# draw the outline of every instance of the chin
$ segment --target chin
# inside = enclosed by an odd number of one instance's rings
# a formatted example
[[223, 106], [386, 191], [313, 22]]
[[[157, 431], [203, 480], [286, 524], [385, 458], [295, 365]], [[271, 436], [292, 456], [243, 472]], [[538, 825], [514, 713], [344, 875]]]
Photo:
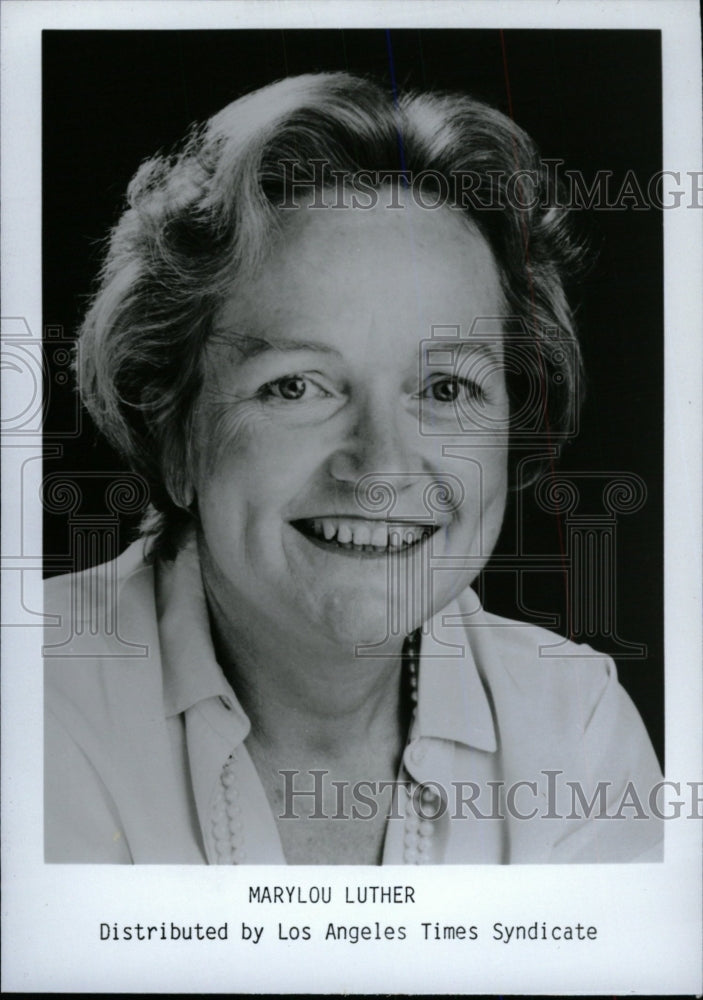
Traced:
[[419, 601], [412, 602], [405, 599], [398, 601], [398, 606], [392, 613], [385, 596], [376, 601], [370, 600], [368, 594], [343, 594], [327, 600], [322, 628], [331, 641], [346, 652], [373, 647], [381, 654], [385, 649], [396, 655], [406, 635], [420, 626], [429, 615], [414, 613], [411, 617], [408, 608], [419, 608]]

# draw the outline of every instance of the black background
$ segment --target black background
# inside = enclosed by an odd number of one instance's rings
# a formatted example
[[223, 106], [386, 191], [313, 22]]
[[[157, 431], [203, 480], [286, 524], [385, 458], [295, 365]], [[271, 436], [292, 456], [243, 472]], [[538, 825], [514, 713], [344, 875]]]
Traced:
[[[75, 428], [75, 399], [62, 346], [75, 332], [98, 270], [104, 236], [120, 214], [127, 184], [141, 160], [176, 143], [194, 121], [204, 119], [241, 94], [289, 74], [340, 69], [374, 74], [389, 85], [467, 91], [509, 113], [536, 141], [544, 158], [556, 158], [591, 181], [599, 170], [611, 170], [614, 193], [628, 170], [633, 170], [643, 185], [661, 166], [661, 66], [659, 32], [623, 31], [371, 30], [298, 31], [47, 31], [43, 37], [43, 257], [44, 323], [48, 360], [45, 476], [68, 472], [80, 477], [85, 516], [99, 518], [103, 512], [104, 478], [90, 474], [118, 471], [123, 466], [82, 415], [80, 434], [65, 434]], [[634, 473], [646, 483], [647, 501], [639, 511], [617, 520], [617, 635], [647, 648], [647, 657], [631, 659], [611, 634], [588, 638], [593, 647], [615, 655], [621, 679], [639, 707], [661, 760], [663, 752], [663, 278], [661, 211], [626, 209], [579, 212], [579, 221], [599, 255], [578, 293], [578, 315], [588, 381], [580, 436], [565, 450], [560, 468], [568, 472]], [[553, 630], [567, 632], [564, 577], [557, 571], [522, 573], [518, 600], [517, 574], [488, 567], [479, 583], [487, 609], [525, 621], [550, 616]], [[557, 557], [562, 546], [556, 518], [539, 510], [527, 494], [519, 519], [525, 551]], [[66, 514], [45, 514], [47, 574], [76, 568]], [[510, 508], [496, 555], [515, 552], [517, 507]], [[586, 512], [601, 513], [602, 476], [583, 489]], [[138, 516], [122, 520], [121, 546], [132, 539]]]

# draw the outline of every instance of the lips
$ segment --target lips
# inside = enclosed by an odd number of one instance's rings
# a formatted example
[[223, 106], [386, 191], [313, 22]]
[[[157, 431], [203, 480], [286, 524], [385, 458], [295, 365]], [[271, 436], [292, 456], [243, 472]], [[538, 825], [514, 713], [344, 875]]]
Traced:
[[291, 525], [312, 541], [325, 547], [370, 554], [399, 553], [419, 544], [438, 530], [438, 525], [356, 518], [334, 517], [321, 517], [293, 521]]

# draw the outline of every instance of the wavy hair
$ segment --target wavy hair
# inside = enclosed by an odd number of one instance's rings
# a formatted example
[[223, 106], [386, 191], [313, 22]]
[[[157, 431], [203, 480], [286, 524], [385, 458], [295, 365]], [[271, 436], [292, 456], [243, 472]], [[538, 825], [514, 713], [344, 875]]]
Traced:
[[[566, 437], [579, 404], [581, 362], [565, 286], [584, 256], [533, 142], [512, 120], [490, 106], [462, 94], [410, 93], [395, 99], [375, 81], [343, 73], [290, 77], [236, 100], [190, 133], [177, 153], [155, 156], [142, 164], [128, 187], [126, 208], [111, 233], [97, 289], [80, 329], [77, 370], [81, 398], [99, 429], [149, 485], [152, 508], [142, 530], [153, 538], [152, 550], [170, 558], [177, 550], [182, 529], [198, 514], [189, 489], [193, 413], [203, 382], [203, 356], [217, 310], [234, 279], [260, 267], [287, 215], [281, 204], [294, 162], [296, 179], [322, 189], [331, 176], [354, 179], [362, 172], [448, 181], [456, 193], [456, 177], [472, 178], [470, 197], [453, 195], [450, 207], [465, 213], [488, 241], [498, 268], [508, 310], [519, 319], [529, 348], [528, 370], [508, 375], [512, 404], [520, 410], [521, 379], [539, 387], [543, 404], [535, 432], [557, 442]], [[517, 175], [529, 182], [530, 199], [517, 199], [507, 188]]]

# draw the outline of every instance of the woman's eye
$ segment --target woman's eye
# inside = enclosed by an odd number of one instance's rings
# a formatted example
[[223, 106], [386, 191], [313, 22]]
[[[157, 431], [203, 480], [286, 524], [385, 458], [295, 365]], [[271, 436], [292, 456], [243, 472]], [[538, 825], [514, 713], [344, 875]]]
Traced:
[[282, 377], [264, 385], [259, 394], [266, 398], [273, 397], [288, 401], [298, 401], [304, 397], [311, 398], [319, 398], [328, 395], [320, 386], [309, 380], [305, 375], [294, 374]]
[[443, 403], [453, 403], [462, 395], [470, 398], [480, 398], [481, 390], [475, 382], [455, 376], [448, 376], [443, 378], [432, 380], [426, 391], [435, 401]]

